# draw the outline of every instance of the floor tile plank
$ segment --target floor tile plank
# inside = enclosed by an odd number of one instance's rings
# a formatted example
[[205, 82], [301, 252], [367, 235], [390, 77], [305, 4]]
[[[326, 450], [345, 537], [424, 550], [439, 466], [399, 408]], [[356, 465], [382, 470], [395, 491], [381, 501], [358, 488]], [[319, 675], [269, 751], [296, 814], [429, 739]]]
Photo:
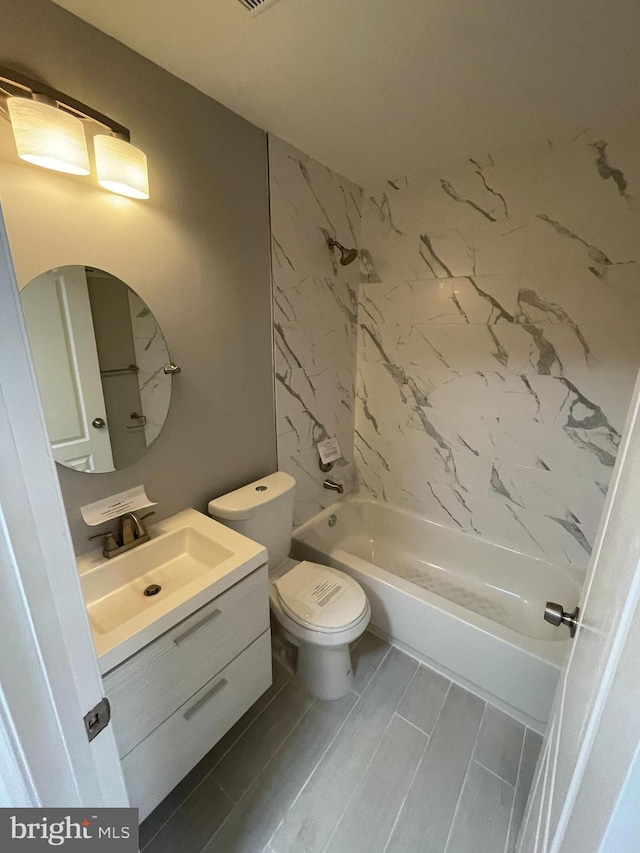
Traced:
[[400, 715], [430, 736], [445, 699], [450, 684], [450, 680], [421, 664], [408, 688], [398, 709]]
[[514, 794], [514, 788], [502, 779], [472, 760], [462, 792], [449, 839], [446, 848], [446, 853], [501, 853], [504, 849], [509, 827], [509, 821]]
[[485, 705], [484, 701], [453, 683], [449, 691], [389, 842], [386, 853], [443, 853], [462, 787], [468, 768]]
[[237, 802], [273, 756], [311, 705], [314, 699], [293, 681], [289, 681], [263, 712], [254, 726], [250, 727], [215, 767], [212, 773], [213, 777], [233, 801]]
[[382, 853], [385, 847], [401, 806], [429, 737], [397, 715], [392, 720], [375, 754], [353, 796], [327, 848], [325, 853]]
[[375, 751], [417, 667], [417, 662], [397, 649], [392, 648], [357, 703], [351, 715], [284, 820], [282, 825], [271, 841], [271, 845], [277, 853], [322, 853], [343, 811], [346, 798], [350, 797]]
[[271, 837], [353, 707], [358, 697], [354, 692], [343, 698], [332, 702], [315, 702], [253, 784], [206, 848], [206, 853], [253, 853], [262, 849]]
[[207, 777], [191, 795], [184, 804], [165, 825], [146, 848], [147, 853], [199, 853], [232, 810], [234, 805], [230, 799], [211, 778]]
[[513, 786], [516, 784], [519, 763], [525, 729], [524, 725], [492, 705], [487, 704], [481, 725], [474, 753], [475, 760]]
[[352, 650], [356, 690], [338, 702], [316, 702], [278, 666], [274, 666], [274, 684], [174, 790], [141, 826], [141, 850], [151, 853], [446, 853], [513, 853], [542, 738], [492, 706], [367, 632]]
[[521, 826], [529, 793], [531, 786], [543, 738], [537, 733], [527, 728], [525, 734], [514, 801], [509, 832], [509, 837], [506, 849], [508, 853], [515, 851], [517, 836]]

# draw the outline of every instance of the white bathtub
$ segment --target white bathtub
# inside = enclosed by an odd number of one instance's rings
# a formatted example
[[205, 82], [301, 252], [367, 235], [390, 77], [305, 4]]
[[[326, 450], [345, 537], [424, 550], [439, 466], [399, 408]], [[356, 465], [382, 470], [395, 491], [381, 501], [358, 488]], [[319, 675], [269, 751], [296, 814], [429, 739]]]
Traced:
[[[434, 523], [409, 512], [355, 496], [345, 498], [294, 531], [292, 557], [324, 562], [348, 573], [364, 587], [372, 607], [372, 629], [392, 642], [542, 732], [547, 721], [559, 673], [569, 644], [567, 628], [555, 628], [542, 620], [546, 600], [561, 602], [568, 611], [578, 603], [581, 578], [567, 564], [553, 565]], [[328, 520], [335, 515], [336, 521], [332, 527]]]

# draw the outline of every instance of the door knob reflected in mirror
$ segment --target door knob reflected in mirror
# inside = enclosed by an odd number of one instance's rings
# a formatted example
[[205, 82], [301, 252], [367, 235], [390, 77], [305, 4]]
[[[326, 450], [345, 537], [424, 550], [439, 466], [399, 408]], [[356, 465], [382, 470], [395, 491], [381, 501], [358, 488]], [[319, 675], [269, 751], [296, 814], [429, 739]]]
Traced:
[[569, 629], [572, 639], [576, 632], [578, 624], [579, 610], [578, 606], [570, 613], [566, 612], [560, 604], [553, 602], [547, 602], [545, 607], [544, 616], [544, 620], [555, 626], [566, 625]]
[[92, 426], [97, 429], [101, 429], [105, 428], [106, 424], [105, 420], [103, 418], [97, 417], [92, 421]]

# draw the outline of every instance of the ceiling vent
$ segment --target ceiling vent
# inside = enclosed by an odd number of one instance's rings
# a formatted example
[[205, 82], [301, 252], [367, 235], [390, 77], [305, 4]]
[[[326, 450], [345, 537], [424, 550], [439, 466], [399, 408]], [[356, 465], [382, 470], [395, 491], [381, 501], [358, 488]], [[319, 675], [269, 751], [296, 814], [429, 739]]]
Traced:
[[241, 5], [255, 16], [274, 4], [278, 0], [237, 0]]

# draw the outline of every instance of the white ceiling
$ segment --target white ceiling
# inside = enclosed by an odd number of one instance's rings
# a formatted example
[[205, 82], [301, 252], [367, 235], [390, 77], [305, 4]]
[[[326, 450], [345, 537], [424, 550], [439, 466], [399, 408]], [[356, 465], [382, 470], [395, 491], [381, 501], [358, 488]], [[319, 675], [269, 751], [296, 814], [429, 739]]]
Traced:
[[58, 3], [263, 128], [267, 129], [363, 185], [426, 169], [478, 152], [508, 148], [593, 122], [609, 111], [624, 111], [640, 103], [640, 4], [635, 0], [281, 0], [254, 16], [234, 0], [56, 0]]

